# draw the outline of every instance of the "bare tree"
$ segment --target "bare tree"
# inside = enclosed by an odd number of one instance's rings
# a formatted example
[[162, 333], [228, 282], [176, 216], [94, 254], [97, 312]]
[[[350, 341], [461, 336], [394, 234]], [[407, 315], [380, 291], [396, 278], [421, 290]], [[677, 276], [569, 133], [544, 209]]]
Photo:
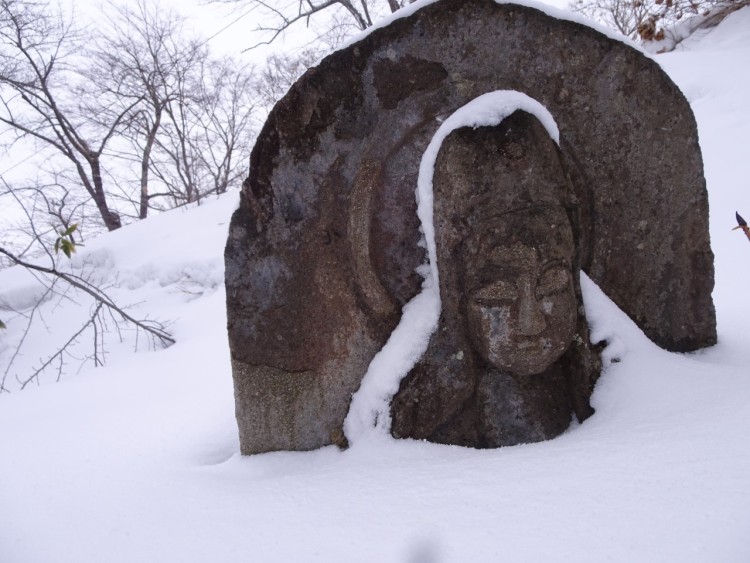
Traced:
[[[26, 322], [19, 347], [44, 319], [44, 299], [90, 299], [89, 315], [83, 320], [70, 319], [70, 336], [17, 381], [22, 387], [39, 379], [41, 374], [56, 370], [59, 375], [89, 335], [93, 345], [85, 358], [100, 366], [105, 356], [104, 338], [113, 333], [120, 336], [129, 328], [148, 337], [152, 346], [167, 346], [174, 341], [159, 323], [137, 318], [109, 297], [95, 270], [80, 274], [80, 260], [61, 269], [51, 248], [56, 245], [69, 254], [80, 241], [81, 224], [92, 201], [108, 230], [120, 227], [120, 217], [111, 206], [118, 196], [136, 208], [135, 216], [144, 219], [157, 200], [166, 208], [197, 200], [209, 193], [223, 193], [238, 178], [243, 153], [249, 153], [254, 115], [254, 83], [250, 69], [231, 61], [212, 61], [203, 41], [188, 36], [179, 17], [143, 2], [118, 10], [111, 19], [101, 18], [84, 40], [62, 16], [44, 3], [27, 0], [0, 0], [0, 132], [10, 136], [8, 147], [28, 138], [47, 148], [45, 165], [31, 176], [11, 183], [0, 177], [0, 206], [10, 202], [21, 210], [23, 219], [11, 238], [8, 224], [1, 224], [0, 267], [14, 264], [33, 274], [43, 292], [33, 307], [10, 312], [0, 298], [1, 328], [18, 337], [18, 321]], [[17, 347], [0, 375], [0, 393], [15, 359], [23, 355]], [[127, 179], [134, 168], [135, 183]]]
[[[677, 23], [695, 16], [701, 16], [689, 25], [690, 31], [698, 28], [716, 25], [731, 12], [750, 3], [749, 0], [573, 0], [569, 6], [572, 11], [580, 13], [609, 27], [635, 40], [640, 39], [644, 41], [659, 41], [669, 37], [670, 31]], [[676, 37], [672, 37], [672, 44], [676, 43]]]
[[250, 152], [254, 106], [250, 68], [232, 63], [221, 64], [211, 59], [204, 42], [186, 32], [183, 18], [144, 0], [113, 9], [111, 17], [102, 17], [84, 40], [62, 16], [43, 2], [28, 0], [0, 0], [0, 124], [5, 124], [11, 143], [29, 137], [49, 148], [73, 166], [63, 171], [58, 158], [46, 164], [47, 172], [63, 178], [69, 190], [82, 187], [110, 231], [121, 226], [120, 214], [133, 205], [135, 218], [145, 219], [150, 208], [164, 209], [195, 200], [202, 195], [224, 191], [237, 175], [238, 153]]
[[88, 74], [103, 98], [112, 100], [109, 111], [114, 114], [130, 105], [132, 100], [140, 100], [130, 113], [117, 145], [117, 157], [137, 167], [138, 190], [123, 188], [123, 194], [138, 192], [137, 217], [146, 218], [149, 208], [164, 209], [195, 201], [210, 193], [223, 193], [237, 178], [240, 161], [235, 154], [249, 153], [253, 138], [253, 118], [255, 107], [251, 68], [228, 59], [221, 61], [211, 58], [204, 42], [186, 32], [182, 16], [140, 0], [137, 4], [119, 8], [103, 30], [89, 58], [98, 62]]
[[[121, 138], [125, 141], [118, 148], [118, 157], [137, 164], [138, 186], [137, 218], [143, 219], [147, 217], [151, 199], [165, 194], [150, 191], [150, 173], [153, 167], [153, 152], [171, 106], [184, 102], [190, 88], [200, 81], [200, 73], [209, 56], [205, 44], [185, 31], [183, 18], [172, 11], [140, 0], [136, 4], [119, 7], [99, 35], [94, 46], [88, 53], [88, 58], [98, 62], [86, 72], [91, 82], [100, 93], [98, 104], [104, 99], [110, 100], [106, 115], [107, 121], [124, 110], [131, 111]], [[96, 114], [96, 107], [90, 110]]]
[[310, 67], [323, 56], [324, 50], [311, 48], [302, 51], [296, 55], [288, 55], [278, 54], [272, 55], [266, 60], [266, 65], [259, 73], [255, 87], [261, 102], [265, 107], [270, 108], [284, 95], [295, 81]]
[[645, 3], [631, 0], [576, 0], [570, 4], [570, 9], [575, 12], [580, 13], [591, 19], [598, 21], [608, 27], [617, 31], [623, 35], [633, 39], [637, 39], [637, 29], [648, 16], [648, 8]]
[[120, 216], [110, 207], [104, 185], [101, 157], [108, 144], [117, 133], [126, 117], [141, 100], [137, 99], [111, 115], [107, 123], [96, 122], [90, 113], [83, 112], [79, 101], [73, 94], [72, 85], [81, 84], [82, 77], [73, 63], [80, 49], [80, 36], [60, 12], [52, 11], [48, 5], [24, 0], [0, 0], [1, 15], [0, 20], [0, 122], [7, 126], [15, 139], [30, 137], [48, 147], [72, 164], [78, 181], [94, 203], [105, 226], [111, 231], [121, 226]]
[[314, 18], [325, 16], [333, 23], [333, 27], [350, 26], [357, 30], [365, 30], [386, 13], [395, 11], [415, 0], [254, 0], [208, 0], [216, 3], [233, 4], [240, 6], [248, 6], [250, 11], [258, 10], [259, 14], [257, 20], [267, 22], [258, 26], [255, 31], [265, 32], [268, 38], [248, 48], [252, 48], [272, 42], [287, 29], [299, 22], [305, 22], [308, 26]]
[[239, 185], [240, 178], [247, 173], [246, 167], [256, 134], [256, 113], [258, 106], [253, 73], [251, 68], [232, 59], [225, 59], [208, 65], [204, 74], [211, 79], [201, 82], [200, 96], [201, 102], [196, 118], [202, 124], [200, 137], [204, 144], [202, 149], [199, 144], [198, 158], [207, 176], [207, 181], [201, 189], [201, 195], [225, 193], [231, 185]]
[[254, 117], [256, 109], [254, 80], [249, 68], [231, 59], [221, 61], [206, 60], [196, 76], [187, 76], [188, 80], [180, 86], [182, 94], [166, 105], [163, 125], [155, 140], [155, 148], [151, 168], [153, 173], [165, 187], [172, 206], [198, 201], [207, 194], [222, 194], [232, 185], [239, 183], [239, 177], [245, 173], [246, 161], [240, 157], [249, 155], [254, 137]]

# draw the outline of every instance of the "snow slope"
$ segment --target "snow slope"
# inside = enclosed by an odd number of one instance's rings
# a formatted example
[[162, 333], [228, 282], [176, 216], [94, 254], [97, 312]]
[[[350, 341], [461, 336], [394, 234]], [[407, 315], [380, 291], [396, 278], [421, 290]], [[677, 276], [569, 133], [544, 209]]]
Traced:
[[[482, 451], [410, 441], [362, 440], [344, 453], [332, 447], [309, 453], [277, 453], [245, 458], [239, 457], [226, 338], [221, 253], [236, 193], [191, 210], [171, 212], [89, 242], [76, 267], [89, 260], [117, 298], [159, 319], [169, 319], [178, 344], [157, 352], [113, 342], [107, 367], [68, 372], [60, 381], [0, 396], [0, 563], [308, 561], [409, 562], [508, 561], [611, 561], [750, 562], [750, 373], [750, 338], [743, 322], [749, 311], [750, 242], [733, 228], [735, 208], [750, 218], [748, 131], [750, 127], [750, 9], [744, 8], [715, 29], [685, 43], [679, 51], [656, 58], [687, 94], [697, 116], [710, 197], [712, 238], [717, 270], [716, 300], [720, 343], [710, 350], [688, 355], [670, 354], [657, 348], [594, 287], [583, 279], [593, 334], [611, 341], [593, 400], [597, 413], [553, 442]], [[28, 284], [13, 270], [0, 272], [0, 294], [19, 305], [29, 298]], [[45, 313], [50, 331], [34, 335], [34, 351], [57, 332], [59, 320], [75, 314], [76, 304], [67, 303]]]

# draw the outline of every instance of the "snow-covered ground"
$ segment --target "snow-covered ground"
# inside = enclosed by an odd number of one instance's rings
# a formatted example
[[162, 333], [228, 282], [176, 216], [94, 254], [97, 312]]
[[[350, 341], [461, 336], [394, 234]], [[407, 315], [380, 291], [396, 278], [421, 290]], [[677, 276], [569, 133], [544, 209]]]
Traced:
[[[133, 354], [134, 335], [109, 336], [107, 366], [93, 369], [70, 358], [60, 383], [45, 375], [41, 385], [0, 395], [0, 563], [307, 561], [368, 562], [559, 561], [750, 562], [750, 338], [746, 322], [750, 308], [750, 243], [733, 226], [735, 209], [750, 219], [750, 8], [743, 9], [716, 28], [687, 41], [678, 51], [656, 57], [689, 98], [697, 117], [710, 197], [712, 242], [716, 258], [716, 302], [719, 324], [719, 345], [691, 355], [670, 354], [655, 347], [596, 289], [584, 280], [593, 335], [608, 338], [620, 362], [609, 365], [594, 391], [595, 416], [552, 442], [483, 451], [385, 439], [361, 440], [344, 453], [332, 447], [309, 453], [277, 453], [245, 458], [239, 456], [225, 328], [222, 250], [236, 192], [189, 210], [172, 211], [89, 242], [74, 262], [75, 272], [90, 272], [135, 313], [169, 321], [178, 343], [165, 350], [151, 350], [141, 341]], [[38, 311], [45, 324], [29, 335], [25, 354], [15, 365], [34, 366], [71, 318], [85, 317], [89, 306], [82, 297], [48, 300]], [[0, 295], [19, 309], [36, 295], [21, 271], [0, 272]], [[9, 327], [0, 340], [0, 377], [20, 335], [23, 317], [0, 311]], [[83, 341], [78, 355], [84, 356], [92, 343]]]

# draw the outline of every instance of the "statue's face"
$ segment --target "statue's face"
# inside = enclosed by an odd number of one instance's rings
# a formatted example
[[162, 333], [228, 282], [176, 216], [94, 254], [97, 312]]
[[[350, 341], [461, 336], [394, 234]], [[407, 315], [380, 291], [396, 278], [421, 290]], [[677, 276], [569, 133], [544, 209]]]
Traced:
[[[577, 303], [572, 274], [573, 246], [570, 224], [562, 211], [548, 210], [533, 217], [516, 214], [509, 218], [495, 219], [506, 223], [480, 245], [482, 252], [465, 260], [468, 295], [467, 312], [469, 333], [477, 352], [488, 362], [497, 368], [514, 375], [524, 376], [541, 373], [561, 357], [574, 339], [577, 322]], [[514, 240], [509, 244], [503, 244], [502, 239]], [[523, 235], [508, 237], [508, 232]]]

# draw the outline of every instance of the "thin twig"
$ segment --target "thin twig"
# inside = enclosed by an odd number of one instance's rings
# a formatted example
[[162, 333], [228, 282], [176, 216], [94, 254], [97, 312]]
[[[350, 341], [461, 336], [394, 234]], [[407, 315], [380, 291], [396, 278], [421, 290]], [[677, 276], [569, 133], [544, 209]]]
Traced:
[[41, 372], [43, 372], [54, 360], [59, 358], [61, 363], [58, 369], [58, 381], [63, 368], [62, 357], [66, 350], [95, 320], [100, 310], [105, 304], [98, 301], [95, 311], [85, 324], [74, 334], [71, 337], [57, 352], [47, 359], [39, 368], [35, 370], [33, 374], [23, 382], [19, 381], [22, 390], [31, 382], [35, 380]]
[[9, 391], [5, 386], [6, 380], [11, 368], [14, 364], [30, 331], [36, 314], [41, 304], [45, 301], [47, 297], [53, 290], [54, 282], [53, 282], [52, 286], [46, 288], [45, 292], [39, 300], [34, 305], [28, 317], [28, 321], [21, 338], [10, 359], [3, 374], [2, 381], [0, 381], [0, 392], [5, 391]]

